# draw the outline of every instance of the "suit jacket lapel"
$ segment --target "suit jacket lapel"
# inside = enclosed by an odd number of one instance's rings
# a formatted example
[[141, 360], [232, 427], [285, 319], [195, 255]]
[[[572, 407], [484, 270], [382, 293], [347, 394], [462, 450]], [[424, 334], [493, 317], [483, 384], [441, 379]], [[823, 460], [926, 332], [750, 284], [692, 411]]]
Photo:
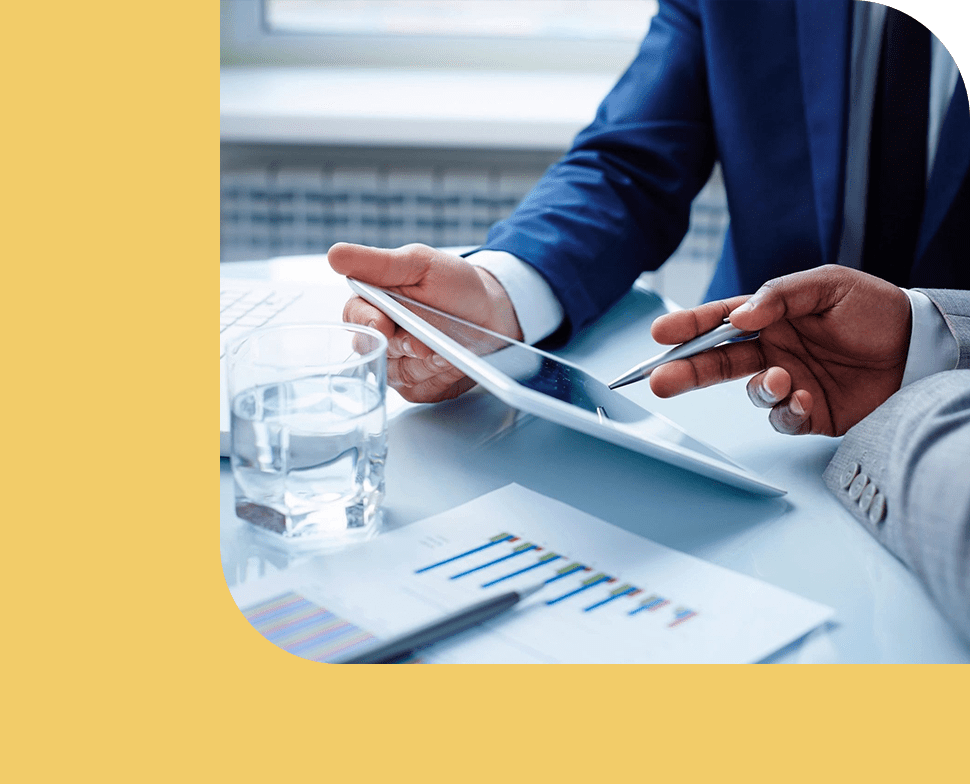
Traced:
[[823, 263], [834, 263], [837, 259], [844, 202], [845, 151], [852, 7], [849, 0], [799, 0], [796, 4], [799, 60], [814, 187], [814, 195]]
[[970, 166], [970, 110], [964, 81], [962, 75], [958, 80], [941, 128], [936, 154], [927, 189], [926, 201], [917, 245], [916, 258], [920, 258], [942, 222]]

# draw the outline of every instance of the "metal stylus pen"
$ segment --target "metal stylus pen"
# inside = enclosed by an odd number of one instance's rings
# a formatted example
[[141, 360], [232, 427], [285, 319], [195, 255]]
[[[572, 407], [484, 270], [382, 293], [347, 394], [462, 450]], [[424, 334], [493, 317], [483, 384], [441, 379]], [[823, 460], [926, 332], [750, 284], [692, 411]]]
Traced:
[[546, 586], [544, 582], [534, 586], [502, 594], [479, 602], [417, 629], [376, 645], [336, 663], [389, 663], [400, 659], [420, 649], [445, 639], [491, 619], [510, 609], [522, 600]]
[[728, 319], [724, 319], [722, 324], [710, 331], [637, 365], [619, 377], [609, 384], [610, 389], [616, 389], [623, 386], [634, 383], [648, 377], [654, 369], [661, 365], [674, 360], [686, 358], [715, 347], [726, 341], [744, 334], [744, 330], [739, 329], [731, 325]]

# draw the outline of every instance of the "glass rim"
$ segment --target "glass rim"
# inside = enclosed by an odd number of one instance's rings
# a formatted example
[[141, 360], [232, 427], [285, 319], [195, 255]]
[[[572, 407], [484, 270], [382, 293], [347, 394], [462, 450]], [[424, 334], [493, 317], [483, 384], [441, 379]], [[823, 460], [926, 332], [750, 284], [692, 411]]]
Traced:
[[380, 331], [373, 327], [345, 322], [317, 322], [313, 323], [296, 323], [272, 325], [255, 328], [245, 335], [230, 342], [226, 349], [226, 361], [235, 360], [241, 347], [252, 339], [266, 334], [302, 331], [330, 331], [339, 330], [366, 335], [376, 339], [377, 346], [366, 353], [357, 355], [357, 359], [351, 361], [347, 359], [330, 362], [314, 363], [302, 366], [303, 368], [326, 369], [345, 367], [349, 364], [356, 366], [368, 364], [386, 354], [388, 347], [387, 338]]

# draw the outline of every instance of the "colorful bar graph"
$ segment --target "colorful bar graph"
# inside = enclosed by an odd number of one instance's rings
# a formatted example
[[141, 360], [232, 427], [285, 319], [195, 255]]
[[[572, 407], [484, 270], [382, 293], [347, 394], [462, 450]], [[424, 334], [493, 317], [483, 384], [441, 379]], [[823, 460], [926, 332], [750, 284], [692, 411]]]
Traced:
[[604, 573], [598, 573], [583, 581], [580, 585], [580, 587], [566, 593], [552, 600], [547, 600], [546, 605], [553, 605], [595, 586], [601, 583], [609, 581], [613, 579]]
[[485, 588], [490, 587], [505, 580], [513, 578], [561, 558], [562, 556], [550, 552], [541, 556], [536, 563], [526, 567], [494, 579], [485, 583], [480, 587]]
[[[449, 576], [448, 580], [457, 580], [534, 551], [538, 556], [535, 562], [492, 578], [481, 584], [481, 588], [486, 589], [508, 580], [527, 574], [544, 566], [564, 560], [568, 557], [552, 552], [541, 553], [543, 547], [531, 542], [522, 542], [521, 538], [506, 531], [489, 538], [485, 543], [415, 570], [416, 575], [457, 561], [503, 543], [518, 543], [510, 552]], [[316, 636], [303, 636], [311, 629], [322, 643], [329, 639], [326, 635], [352, 634], [355, 627], [345, 632], [340, 624], [346, 623], [334, 617], [321, 607], [316, 614], [308, 612], [296, 622], [289, 618], [294, 610], [284, 604], [262, 610], [261, 621], [268, 630], [266, 634], [279, 634], [272, 625], [274, 618], [282, 615], [289, 636], [281, 637], [283, 647], [292, 646], [295, 653], [315, 644]], [[616, 583], [618, 579], [599, 572], [587, 577], [577, 586], [554, 598], [545, 601], [545, 605], [554, 605], [603, 583]], [[583, 612], [593, 612], [623, 597], [635, 597], [645, 592], [631, 583], [623, 583], [613, 589], [603, 598], [593, 602], [582, 608]], [[672, 604], [670, 599], [653, 592], [631, 609], [618, 610], [630, 616], [643, 612], [653, 613]], [[594, 572], [591, 568], [577, 561], [570, 561], [554, 571], [553, 575], [545, 580], [546, 585], [582, 572]], [[674, 611], [672, 621], [669, 615], [662, 620], [668, 628], [676, 627], [699, 613], [695, 610], [679, 605]], [[302, 598], [294, 595], [286, 601], [292, 602]]]
[[290, 592], [267, 600], [244, 611], [244, 615], [258, 632], [271, 642], [295, 655], [315, 661], [328, 661], [366, 644], [375, 638], [368, 632], [337, 616], [325, 608], [314, 604], [298, 594]]
[[607, 604], [623, 596], [629, 595], [638, 592], [638, 588], [628, 583], [615, 589], [604, 599], [585, 608], [584, 611], [588, 612]]
[[530, 543], [524, 543], [514, 548], [511, 553], [452, 576], [448, 579], [454, 580], [479, 571], [523, 554], [532, 550], [539, 549], [537, 545]]
[[435, 568], [452, 562], [472, 554], [479, 552], [502, 542], [510, 541], [515, 541], [519, 538], [507, 533], [502, 533], [490, 538], [486, 544], [471, 549], [454, 556], [416, 570], [416, 574], [425, 572]]

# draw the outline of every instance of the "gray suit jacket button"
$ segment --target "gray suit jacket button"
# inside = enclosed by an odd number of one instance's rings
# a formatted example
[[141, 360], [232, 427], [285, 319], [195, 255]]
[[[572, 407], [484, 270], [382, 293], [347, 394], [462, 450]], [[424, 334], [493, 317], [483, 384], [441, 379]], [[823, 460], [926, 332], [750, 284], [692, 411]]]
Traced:
[[863, 491], [858, 502], [859, 506], [863, 513], [869, 512], [874, 497], [877, 493], [877, 488], [874, 482], [870, 482]]
[[875, 525], [880, 524], [884, 519], [886, 512], [886, 500], [882, 493], [877, 492], [873, 498], [868, 513], [870, 522]]
[[849, 488], [848, 493], [849, 498], [853, 501], [857, 501], [862, 494], [869, 480], [868, 476], [861, 472], [852, 482]]
[[860, 469], [860, 464], [853, 462], [846, 467], [840, 478], [840, 485], [842, 489], [848, 489], [852, 482], [854, 480]]

